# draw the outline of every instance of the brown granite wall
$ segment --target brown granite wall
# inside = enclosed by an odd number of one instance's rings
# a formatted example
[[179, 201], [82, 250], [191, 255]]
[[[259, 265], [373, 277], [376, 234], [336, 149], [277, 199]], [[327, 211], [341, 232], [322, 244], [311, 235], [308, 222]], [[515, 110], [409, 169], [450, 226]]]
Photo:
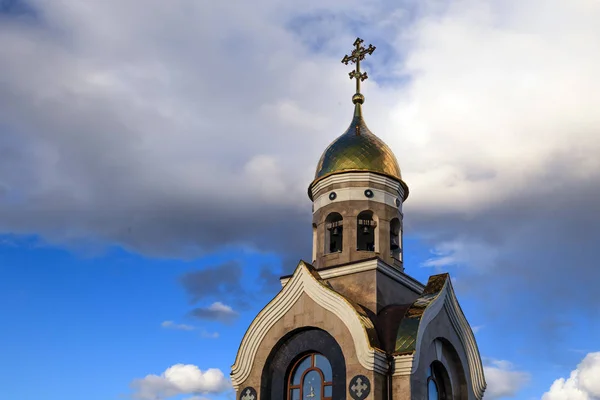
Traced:
[[419, 295], [412, 290], [400, 284], [381, 272], [375, 270], [371, 270], [327, 279], [333, 289], [349, 299], [366, 308], [375, 314], [377, 314], [385, 307], [391, 304], [409, 304], [416, 300]]
[[[392, 379], [392, 400], [411, 400], [411, 387], [410, 376], [394, 376]], [[426, 399], [425, 397], [423, 398], [417, 398], [420, 399]]]
[[409, 304], [415, 301], [419, 296], [419, 294], [401, 284], [379, 271], [378, 271], [376, 276], [377, 288], [377, 314], [383, 308], [392, 304]]
[[372, 312], [377, 313], [377, 274], [375, 270], [371, 270], [327, 279], [327, 282], [330, 283], [333, 289], [345, 297], [366, 308]]
[[[374, 372], [365, 370], [357, 359], [353, 340], [345, 323], [332, 313], [326, 310], [313, 301], [308, 295], [303, 294], [287, 313], [270, 329], [260, 344], [249, 376], [240, 386], [240, 390], [248, 386], [255, 388], [260, 399], [261, 377], [265, 363], [272, 350], [287, 333], [302, 327], [316, 327], [328, 332], [339, 344], [344, 354], [346, 365], [346, 383], [350, 381], [355, 375], [365, 375], [371, 382], [373, 392], [381, 392], [380, 381], [375, 378]], [[383, 400], [374, 396], [373, 400]], [[284, 400], [285, 396], [280, 399], [271, 400]], [[235, 393], [238, 398], [240, 393]]]

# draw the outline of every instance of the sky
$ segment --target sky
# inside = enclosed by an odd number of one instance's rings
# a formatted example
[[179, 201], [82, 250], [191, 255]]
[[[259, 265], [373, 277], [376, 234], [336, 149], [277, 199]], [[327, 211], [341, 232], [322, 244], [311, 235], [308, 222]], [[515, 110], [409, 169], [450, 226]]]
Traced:
[[596, 249], [600, 239], [600, 79], [600, 3], [594, 0], [424, 0], [420, 1], [344, 0], [273, 1], [137, 0], [0, 0], [0, 319], [0, 399], [97, 400], [217, 400], [234, 398], [228, 375], [240, 341], [253, 316], [280, 290], [278, 277], [293, 271], [299, 260], [311, 258], [311, 206], [306, 192], [321, 153], [350, 123], [354, 85], [342, 60], [357, 36], [378, 48], [363, 65], [370, 77], [363, 85], [365, 122], [394, 151], [411, 192], [405, 206], [405, 271], [424, 283], [431, 274], [449, 271], [463, 309], [475, 332], [489, 382], [484, 399], [594, 400], [600, 398], [600, 301]]

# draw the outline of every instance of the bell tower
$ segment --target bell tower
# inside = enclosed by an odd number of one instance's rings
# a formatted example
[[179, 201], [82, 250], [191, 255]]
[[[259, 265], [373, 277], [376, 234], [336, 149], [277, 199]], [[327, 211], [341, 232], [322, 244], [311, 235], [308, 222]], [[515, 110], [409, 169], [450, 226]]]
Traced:
[[408, 187], [402, 179], [398, 163], [391, 149], [368, 129], [363, 117], [362, 108], [365, 98], [360, 91], [360, 83], [368, 78], [367, 73], [360, 70], [360, 61], [375, 50], [374, 46], [364, 47], [360, 38], [354, 42], [355, 49], [341, 60], [344, 64], [355, 63], [355, 70], [349, 73], [350, 78], [356, 80], [356, 92], [353, 96], [354, 112], [349, 128], [328, 146], [319, 160], [313, 182], [309, 185], [308, 194], [313, 204], [313, 265], [318, 269], [374, 258], [378, 258], [403, 272], [402, 242], [403, 225], [402, 205], [408, 195]]

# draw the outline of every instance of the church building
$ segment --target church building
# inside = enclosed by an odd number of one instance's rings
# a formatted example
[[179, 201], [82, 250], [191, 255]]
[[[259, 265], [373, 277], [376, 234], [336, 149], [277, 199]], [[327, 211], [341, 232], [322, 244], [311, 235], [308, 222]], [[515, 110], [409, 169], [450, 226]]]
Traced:
[[364, 47], [362, 39], [356, 39], [352, 53], [341, 61], [356, 64], [349, 77], [356, 80], [356, 93], [353, 97], [354, 111], [349, 128], [326, 148], [317, 165], [315, 177], [308, 189], [308, 196], [313, 204], [313, 245], [311, 262], [300, 261], [292, 275], [281, 277], [282, 289], [256, 316], [242, 339], [231, 375], [238, 400], [425, 400], [481, 400], [486, 386], [481, 359], [473, 333], [459, 305], [448, 273], [432, 275], [424, 285], [405, 272], [403, 261], [403, 204], [410, 192], [402, 177], [398, 162], [389, 147], [369, 130], [363, 117], [362, 107], [365, 99], [360, 92], [360, 83], [368, 77], [360, 68], [360, 62], [376, 48], [372, 46]]

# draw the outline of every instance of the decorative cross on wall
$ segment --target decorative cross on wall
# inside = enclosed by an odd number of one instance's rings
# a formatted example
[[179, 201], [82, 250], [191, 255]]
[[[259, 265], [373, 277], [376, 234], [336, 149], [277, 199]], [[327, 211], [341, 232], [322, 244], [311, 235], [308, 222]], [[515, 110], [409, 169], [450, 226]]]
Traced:
[[370, 392], [370, 384], [369, 380], [366, 376], [362, 375], [356, 375], [350, 382], [349, 388], [351, 397], [356, 400], [362, 400], [367, 398]]
[[354, 385], [350, 388], [358, 395], [356, 396], [362, 397], [363, 391], [364, 391], [369, 388], [368, 387], [367, 385], [363, 383], [361, 378], [358, 378], [355, 385]]
[[244, 389], [240, 398], [242, 400], [256, 400], [256, 392], [253, 388], [249, 387], [249, 388]]

